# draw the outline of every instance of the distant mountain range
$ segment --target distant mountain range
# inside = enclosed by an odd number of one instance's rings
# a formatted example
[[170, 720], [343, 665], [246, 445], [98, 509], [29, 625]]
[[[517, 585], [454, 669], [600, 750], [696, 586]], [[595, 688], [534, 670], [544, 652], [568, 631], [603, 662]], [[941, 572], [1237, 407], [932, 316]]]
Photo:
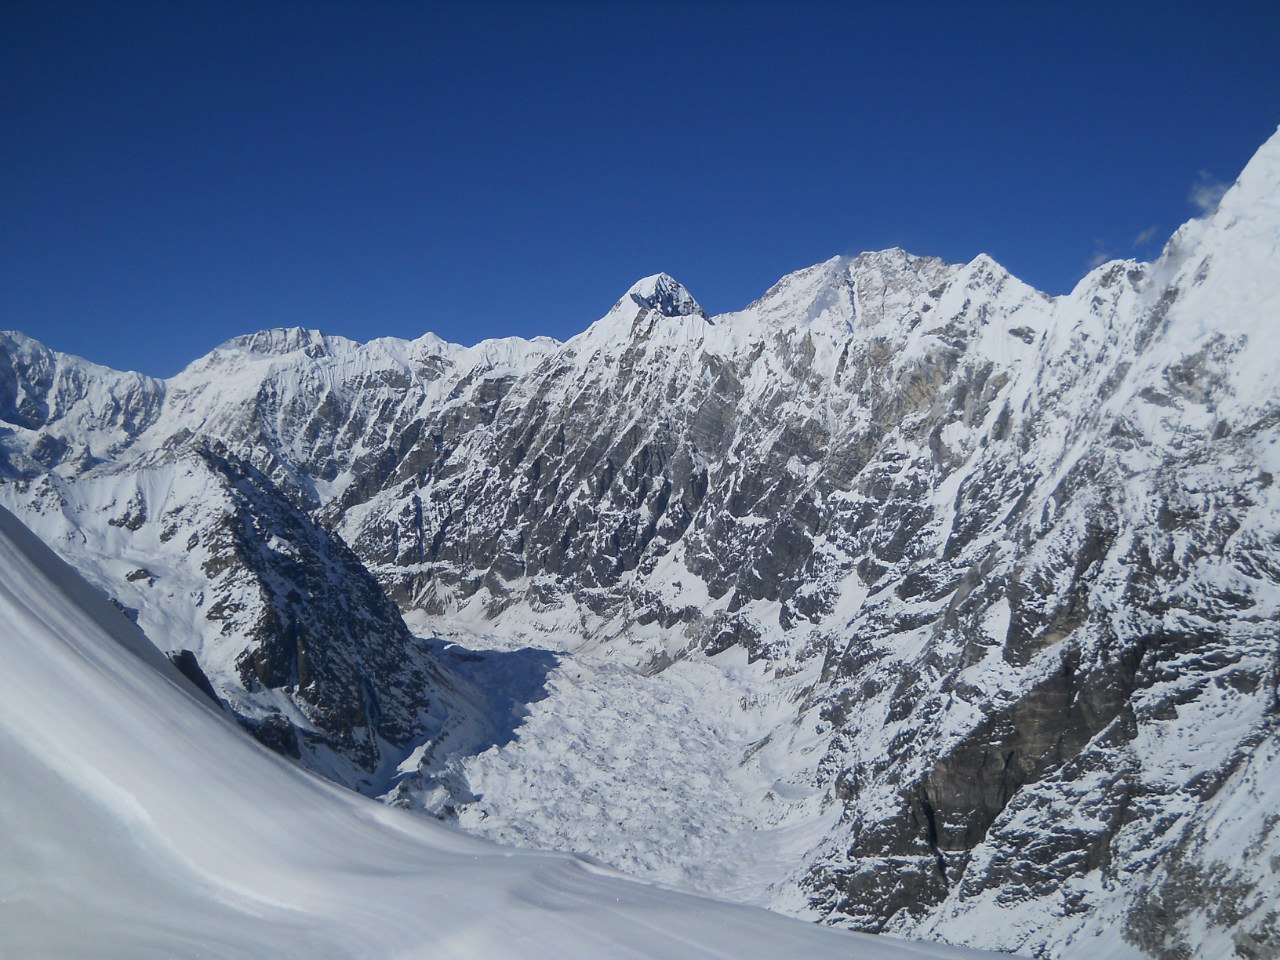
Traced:
[[[119, 604], [184, 673], [267, 746], [346, 786], [507, 839], [579, 848], [629, 871], [699, 886], [830, 923], [1047, 957], [1280, 957], [1280, 382], [1271, 346], [1280, 334], [1280, 133], [1264, 145], [1213, 213], [1180, 227], [1154, 263], [1108, 262], [1056, 299], [1026, 286], [985, 255], [960, 266], [895, 250], [836, 258], [784, 278], [744, 311], [712, 317], [669, 275], [645, 278], [574, 339], [500, 340], [463, 348], [431, 336], [360, 344], [301, 328], [232, 339], [168, 381], [105, 369], [13, 333], [0, 335], [0, 502]], [[649, 844], [641, 810], [670, 799], [671, 843]], [[682, 855], [679, 838], [733, 822], [730, 839]], [[610, 768], [652, 735], [634, 770]], [[602, 777], [604, 801], [585, 803], [587, 782]], [[728, 879], [744, 871], [762, 880], [747, 892]], [[713, 851], [726, 868], [721, 879], [701, 868]]]

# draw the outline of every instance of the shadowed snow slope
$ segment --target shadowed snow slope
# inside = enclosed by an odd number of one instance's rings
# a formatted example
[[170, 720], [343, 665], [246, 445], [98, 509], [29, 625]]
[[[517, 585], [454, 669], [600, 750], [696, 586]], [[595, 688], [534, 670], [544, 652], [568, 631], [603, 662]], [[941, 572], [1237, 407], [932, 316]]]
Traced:
[[433, 957], [962, 957], [970, 953], [848, 934], [626, 880], [577, 857], [502, 849], [356, 796], [303, 773], [256, 744], [211, 709], [127, 620], [7, 512], [0, 510], [0, 855], [0, 954], [7, 958], [148, 957]]

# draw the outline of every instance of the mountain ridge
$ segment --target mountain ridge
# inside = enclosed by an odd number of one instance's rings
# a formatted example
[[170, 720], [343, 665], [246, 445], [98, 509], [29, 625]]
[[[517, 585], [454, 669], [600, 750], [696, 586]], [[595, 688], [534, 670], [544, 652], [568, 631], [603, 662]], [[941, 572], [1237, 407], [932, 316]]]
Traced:
[[[413, 338], [382, 336], [361, 341], [344, 335], [327, 333], [317, 327], [289, 325], [262, 328], [253, 332], [232, 336], [190, 362], [188, 368], [211, 358], [222, 351], [242, 350], [259, 356], [282, 356], [311, 349], [329, 355], [334, 346], [340, 346], [344, 352], [360, 348], [389, 347], [411, 355], [410, 347], [437, 347], [436, 353], [484, 352], [485, 348], [549, 345], [564, 346], [586, 333], [588, 327], [563, 340], [546, 335], [488, 338], [469, 344], [444, 340], [429, 330]], [[1011, 273], [988, 254], [982, 252], [966, 263], [948, 263], [940, 258], [914, 255], [900, 247], [890, 247], [851, 256], [843, 255], [789, 273], [744, 308], [708, 315], [683, 283], [665, 272], [644, 276], [631, 285], [616, 302], [615, 306], [635, 297], [640, 307], [671, 311], [662, 314], [670, 319], [701, 313], [708, 320], [733, 317], [747, 312], [783, 289], [791, 282], [835, 263], [846, 266], [857, 261], [893, 260], [930, 262], [952, 268], [986, 265], [1012, 278]], [[57, 355], [102, 371], [130, 375], [159, 383], [168, 383], [181, 378], [186, 369], [168, 377], [159, 377], [135, 371], [115, 369], [74, 353], [54, 350], [17, 329], [0, 330], [0, 336], [37, 346]], [[665, 284], [670, 292], [658, 291]], [[667, 306], [657, 307], [650, 300]]]
[[[229, 502], [218, 478], [177, 484], [180, 453], [207, 436], [271, 484], [274, 515], [243, 555], [279, 553], [279, 529], [316, 527], [348, 546], [416, 631], [462, 642], [490, 634], [507, 646], [551, 647], [570, 658], [551, 677], [560, 692], [575, 657], [592, 655], [660, 677], [675, 664], [737, 657], [775, 682], [780, 698], [747, 714], [759, 742], [741, 757], [755, 827], [820, 837], [774, 883], [770, 902], [793, 913], [866, 929], [931, 935], [985, 947], [1072, 958], [1104, 944], [1119, 955], [1213, 955], [1214, 943], [1279, 943], [1265, 874], [1228, 866], [1205, 824], [1221, 815], [1259, 851], [1276, 850], [1275, 826], [1233, 807], [1229, 791], [1265, 779], [1276, 733], [1280, 664], [1270, 630], [1280, 612], [1280, 505], [1276, 501], [1280, 392], [1260, 345], [1280, 315], [1280, 133], [1276, 133], [1210, 215], [1178, 229], [1156, 262], [1114, 261], [1089, 272], [1071, 293], [1052, 298], [1024, 284], [986, 255], [957, 265], [895, 249], [829, 260], [786, 276], [747, 309], [704, 319], [690, 293], [661, 274], [569, 341], [350, 341], [308, 333], [257, 333], [268, 355], [220, 348], [165, 382], [83, 370], [28, 341], [0, 341], [0, 497], [173, 648], [222, 650], [204, 606], [175, 615], [174, 595], [206, 588], [170, 527], [205, 541], [223, 520], [194, 504]], [[469, 789], [502, 764], [524, 777], [548, 744], [530, 739], [492, 748], [474, 726], [397, 781], [395, 801], [415, 806], [447, 784], [454, 800], [421, 806], [551, 844], [567, 841], [551, 804], [507, 811]], [[286, 681], [263, 694], [297, 736], [308, 735], [304, 692]], [[591, 853], [640, 872], [653, 868], [604, 827]], [[1190, 899], [1188, 875], [1238, 897], [1230, 918]], [[204, 670], [220, 694], [247, 704], [228, 651]], [[116, 556], [136, 540], [164, 560], [136, 577]], [[142, 475], [159, 495], [144, 517], [121, 491]], [[239, 558], [234, 577], [273, 597], [265, 573]], [[266, 629], [253, 643], [277, 647], [284, 633]], [[310, 556], [309, 539], [293, 537], [289, 550]], [[358, 671], [373, 668], [348, 637]], [[175, 644], [176, 626], [202, 643]]]

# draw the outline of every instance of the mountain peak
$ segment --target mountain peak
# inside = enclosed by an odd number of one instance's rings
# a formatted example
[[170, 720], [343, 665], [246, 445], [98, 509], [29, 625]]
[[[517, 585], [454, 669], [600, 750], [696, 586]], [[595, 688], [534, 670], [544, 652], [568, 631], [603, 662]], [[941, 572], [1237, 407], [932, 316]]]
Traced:
[[1240, 217], [1255, 217], [1272, 221], [1276, 219], [1277, 198], [1280, 194], [1280, 127], [1255, 152], [1237, 179], [1223, 197], [1217, 209], [1224, 212], [1224, 218], [1230, 220]]
[[678, 281], [665, 272], [643, 278], [632, 285], [620, 302], [624, 303], [629, 299], [644, 309], [653, 310], [666, 317], [676, 317], [696, 315], [705, 317], [706, 313], [689, 291]]
[[253, 354], [280, 356], [299, 350], [310, 350], [313, 354], [325, 351], [325, 336], [319, 331], [298, 326], [266, 329], [255, 333], [236, 336], [221, 344], [222, 348], [240, 349]]

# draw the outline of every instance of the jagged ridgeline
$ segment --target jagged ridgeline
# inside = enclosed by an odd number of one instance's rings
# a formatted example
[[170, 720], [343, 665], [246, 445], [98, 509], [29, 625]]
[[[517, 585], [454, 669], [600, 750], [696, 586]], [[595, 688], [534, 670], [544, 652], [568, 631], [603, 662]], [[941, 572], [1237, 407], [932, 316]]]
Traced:
[[1277, 725], [1280, 721], [1280, 386], [1269, 348], [1280, 328], [1280, 134], [1263, 146], [1214, 214], [1181, 227], [1155, 263], [1110, 262], [1061, 298], [1035, 292], [985, 255], [959, 266], [894, 250], [835, 259], [786, 277], [744, 311], [711, 317], [668, 275], [643, 279], [579, 337], [457, 346], [432, 337], [359, 343], [295, 328], [234, 339], [165, 382], [104, 369], [13, 334], [0, 338], [0, 499], [113, 597], [264, 739], [322, 773], [374, 793], [408, 789], [407, 755], [431, 784], [446, 752], [494, 742], [482, 692], [440, 665], [412, 634], [485, 632], [604, 655], [648, 670], [737, 649], [781, 679], [810, 673], [786, 726], [759, 732], [812, 755], [808, 778], [824, 798], [820, 832], [803, 860], [777, 876], [777, 905], [839, 923], [1048, 955], [1280, 956]]

